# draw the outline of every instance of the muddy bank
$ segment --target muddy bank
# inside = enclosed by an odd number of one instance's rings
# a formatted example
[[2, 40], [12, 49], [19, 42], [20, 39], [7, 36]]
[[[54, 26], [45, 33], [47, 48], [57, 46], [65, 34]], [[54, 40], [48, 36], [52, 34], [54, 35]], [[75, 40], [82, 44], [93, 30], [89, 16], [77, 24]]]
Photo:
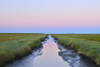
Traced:
[[[69, 44], [65, 46], [65, 43], [62, 42], [62, 41], [59, 40], [59, 41], [57, 41], [59, 39], [54, 37], [53, 35], [54, 38], [56, 42], [62, 45], [62, 46], [64, 46], [64, 48], [66, 48], [68, 51], [61, 51], [61, 52], [59, 52], [59, 54], [65, 61], [68, 61], [70, 63], [70, 65], [72, 65], [72, 67], [100, 67], [100, 66], [94, 62], [91, 58], [87, 57], [86, 55], [83, 55], [82, 53], [79, 53], [79, 51], [76, 50], [76, 47], [71, 44]], [[68, 58], [72, 58], [75, 59], [75, 60], [68, 60]], [[79, 66], [78, 63], [75, 62], [79, 62], [80, 64]], [[75, 66], [75, 65], [78, 65], [78, 66]], [[76, 57], [77, 59], [75, 59]], [[65, 57], [67, 57], [65, 58]], [[61, 48], [60, 49], [61, 49]], [[70, 50], [70, 51], [69, 50]], [[80, 56], [79, 55], [80, 55]], [[79, 56], [79, 57], [78, 57]], [[77, 60], [77, 61], [76, 60]], [[75, 64], [76, 63], [76, 64]], [[84, 64], [83, 64], [84, 63]]]
[[69, 66], [76, 67], [100, 67], [93, 62], [88, 59], [84, 59], [84, 58], [78, 55], [78, 53], [71, 49], [68, 49], [63, 46], [56, 41], [58, 44], [58, 46], [60, 50], [58, 53], [60, 57], [61, 56], [63, 60], [69, 63], [71, 65]]

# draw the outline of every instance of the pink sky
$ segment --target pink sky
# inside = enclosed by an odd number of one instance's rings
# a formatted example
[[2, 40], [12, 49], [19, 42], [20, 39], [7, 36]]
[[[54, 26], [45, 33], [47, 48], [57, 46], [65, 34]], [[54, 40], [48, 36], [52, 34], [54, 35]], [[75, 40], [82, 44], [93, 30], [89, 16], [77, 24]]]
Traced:
[[39, 0], [35, 1], [31, 0], [27, 1], [21, 0], [23, 1], [17, 0], [13, 1], [11, 0], [7, 1], [9, 0], [2, 0], [4, 1], [0, 1], [0, 27], [1, 29], [14, 28], [23, 28], [21, 29], [30, 28], [37, 29], [40, 28], [56, 28], [54, 29], [59, 28], [72, 28], [74, 31], [74, 28], [100, 28], [100, 0], [85, 0], [79, 1], [81, 0], [74, 0], [76, 1], [72, 0], [68, 1], [69, 0], [49, 0], [51, 1], [43, 0], [44, 1]]

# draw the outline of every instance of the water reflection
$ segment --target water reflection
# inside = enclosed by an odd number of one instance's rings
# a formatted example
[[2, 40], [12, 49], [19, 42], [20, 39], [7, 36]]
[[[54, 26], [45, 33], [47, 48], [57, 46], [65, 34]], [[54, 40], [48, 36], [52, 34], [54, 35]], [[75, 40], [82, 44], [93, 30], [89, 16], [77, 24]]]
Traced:
[[48, 38], [50, 38], [45, 40], [47, 41], [42, 42], [43, 47], [39, 49], [35, 50], [34, 50], [32, 54], [23, 58], [19, 60], [14, 61], [12, 64], [9, 64], [4, 67], [98, 67], [92, 63], [89, 63], [84, 60], [79, 56], [78, 57], [77, 53], [73, 52], [73, 50], [70, 50], [66, 49], [62, 46], [56, 42], [55, 42], [53, 38], [49, 35]]
[[40, 56], [39, 56], [36, 58], [35, 58], [34, 62], [35, 60], [34, 64], [34, 67], [72, 67], [68, 64], [70, 63], [67, 63], [64, 61], [63, 60], [58, 54], [59, 50], [60, 51], [57, 46], [57, 44], [56, 44], [51, 36], [49, 36], [49, 40], [47, 40], [47, 41], [43, 46], [43, 48], [41, 52], [42, 52], [44, 53]]
[[70, 64], [68, 63], [67, 63], [64, 61], [63, 60], [58, 54], [59, 50], [60, 51], [57, 46], [57, 45], [54, 41], [54, 40], [50, 35], [48, 41], [46, 38], [47, 41], [42, 42], [43, 46], [43, 49], [41, 48], [37, 50], [33, 51], [34, 52], [30, 55], [23, 58], [19, 60], [14, 61], [12, 64], [9, 64], [4, 67], [72, 67], [68, 65]]

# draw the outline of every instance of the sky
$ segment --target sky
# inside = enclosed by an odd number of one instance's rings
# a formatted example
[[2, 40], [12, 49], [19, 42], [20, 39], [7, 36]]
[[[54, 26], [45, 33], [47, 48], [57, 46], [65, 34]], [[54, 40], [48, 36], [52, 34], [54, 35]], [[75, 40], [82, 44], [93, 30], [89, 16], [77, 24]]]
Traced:
[[100, 0], [0, 0], [0, 33], [100, 33]]

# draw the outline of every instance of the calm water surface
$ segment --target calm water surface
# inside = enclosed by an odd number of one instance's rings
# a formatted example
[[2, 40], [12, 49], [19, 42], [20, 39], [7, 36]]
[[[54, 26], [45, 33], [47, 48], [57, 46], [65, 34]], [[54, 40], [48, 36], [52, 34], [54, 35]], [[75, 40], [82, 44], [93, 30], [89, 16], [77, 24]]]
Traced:
[[43, 42], [42, 43], [43, 47], [39, 49], [33, 51], [32, 54], [25, 57], [19, 60], [17, 60], [12, 63], [5, 66], [6, 67], [97, 67], [95, 64], [88, 62], [81, 58], [79, 58], [81, 57], [76, 54], [78, 53], [73, 53], [73, 51], [71, 50], [66, 49], [62, 46], [56, 42], [54, 40], [51, 36], [47, 36], [49, 37], [49, 39]]

